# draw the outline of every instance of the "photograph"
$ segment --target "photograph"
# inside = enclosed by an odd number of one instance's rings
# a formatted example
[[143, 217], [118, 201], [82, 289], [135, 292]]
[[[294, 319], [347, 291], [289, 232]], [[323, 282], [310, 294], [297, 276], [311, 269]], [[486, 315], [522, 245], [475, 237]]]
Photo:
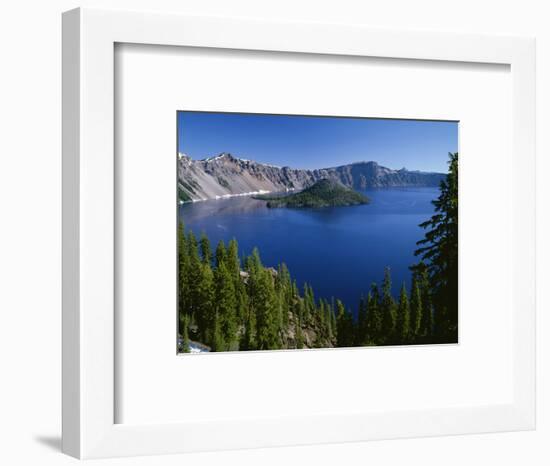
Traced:
[[177, 111], [177, 238], [178, 310], [177, 349], [179, 354], [248, 351], [318, 349], [404, 345], [458, 344], [458, 205], [459, 121], [188, 111]]

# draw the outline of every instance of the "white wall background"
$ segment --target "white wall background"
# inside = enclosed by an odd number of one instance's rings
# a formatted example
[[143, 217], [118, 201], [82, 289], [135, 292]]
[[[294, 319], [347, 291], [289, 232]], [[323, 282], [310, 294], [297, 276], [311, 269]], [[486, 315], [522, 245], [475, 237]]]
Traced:
[[60, 454], [61, 359], [61, 11], [80, 6], [183, 12], [195, 14], [239, 16], [280, 19], [299, 19], [367, 25], [376, 27], [475, 32], [535, 36], [537, 41], [538, 216], [538, 428], [536, 432], [479, 435], [262, 450], [149, 458], [133, 458], [101, 461], [101, 465], [168, 465], [186, 463], [196, 465], [362, 464], [392, 465], [400, 463], [445, 466], [469, 464], [527, 465], [547, 465], [550, 461], [550, 406], [549, 402], [550, 350], [550, 325], [544, 311], [549, 307], [550, 248], [544, 239], [550, 237], [550, 186], [545, 175], [550, 172], [550, 135], [550, 13], [545, 0], [384, 0], [333, 0], [212, 0], [208, 1], [162, 0], [93, 0], [78, 2], [66, 0], [12, 0], [0, 9], [0, 254], [0, 463], [8, 465], [29, 464], [54, 465], [73, 464], [77, 461]]

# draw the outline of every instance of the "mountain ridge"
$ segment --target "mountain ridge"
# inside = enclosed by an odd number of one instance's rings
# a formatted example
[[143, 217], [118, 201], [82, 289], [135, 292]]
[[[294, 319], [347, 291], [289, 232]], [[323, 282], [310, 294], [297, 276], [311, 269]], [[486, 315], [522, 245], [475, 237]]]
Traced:
[[181, 202], [204, 200], [244, 195], [261, 194], [272, 192], [291, 191], [305, 189], [323, 178], [337, 181], [347, 187], [357, 190], [375, 187], [421, 187], [438, 186], [446, 175], [442, 173], [412, 171], [404, 169], [395, 170], [380, 165], [373, 161], [356, 162], [340, 166], [318, 169], [298, 169], [285, 166], [281, 167], [252, 160], [238, 158], [227, 152], [223, 152], [216, 156], [195, 160], [182, 153], [178, 154], [178, 195]]

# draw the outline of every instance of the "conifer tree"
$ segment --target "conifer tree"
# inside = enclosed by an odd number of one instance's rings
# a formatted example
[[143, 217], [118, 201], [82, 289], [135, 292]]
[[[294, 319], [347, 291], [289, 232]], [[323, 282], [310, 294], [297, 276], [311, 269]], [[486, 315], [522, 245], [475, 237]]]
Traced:
[[254, 248], [251, 255], [246, 258], [246, 267], [247, 271], [251, 272], [254, 271], [259, 272], [259, 269], [263, 268], [263, 264], [262, 264], [258, 248]]
[[292, 280], [292, 294], [293, 300], [297, 299], [299, 297], [299, 293], [298, 288], [296, 282], [296, 280]]
[[258, 250], [255, 248], [249, 258], [247, 258], [248, 285], [249, 305], [251, 310], [254, 314], [256, 326], [255, 333], [255, 344], [258, 349], [276, 349], [280, 347], [275, 288], [271, 273], [266, 269], [262, 265]]
[[317, 338], [316, 347], [326, 347], [330, 337], [330, 334], [328, 318], [328, 303], [323, 299], [320, 298], [316, 315]]
[[239, 256], [237, 240], [233, 238], [230, 241], [226, 253], [226, 261], [228, 270], [234, 281], [234, 285], [237, 302], [237, 316], [241, 321], [245, 318], [247, 303], [247, 298], [245, 286], [240, 274], [241, 272], [241, 264]]
[[335, 302], [334, 298], [332, 298], [330, 306], [330, 311], [331, 325], [333, 336], [333, 338], [336, 337], [337, 331], [337, 322], [336, 317]]
[[200, 247], [202, 262], [205, 264], [209, 264], [209, 266], [212, 262], [213, 256], [211, 249], [210, 242], [208, 238], [204, 232], [201, 235], [200, 243]]
[[245, 269], [248, 275], [247, 286], [247, 292], [250, 299], [252, 306], [254, 301], [253, 297], [258, 293], [256, 289], [259, 285], [259, 279], [260, 273], [263, 268], [259, 254], [257, 248], [254, 248], [250, 256], [246, 257], [245, 262]]
[[[188, 312], [187, 308], [188, 304], [186, 301], [186, 282], [185, 278], [187, 273], [187, 247], [184, 226], [183, 222], [179, 222], [177, 235], [178, 241], [178, 307], [180, 322], [181, 323], [184, 316]], [[180, 333], [182, 333], [182, 329], [180, 327]]]
[[418, 284], [421, 296], [423, 312], [420, 324], [419, 334], [422, 336], [426, 343], [432, 342], [432, 336], [434, 328], [434, 318], [430, 282], [427, 267], [423, 262], [416, 265], [413, 273]]
[[181, 325], [182, 327], [182, 341], [181, 352], [188, 353], [190, 352], [188, 328], [189, 322], [189, 317], [185, 314], [182, 319]]
[[328, 301], [324, 301], [324, 308], [325, 317], [324, 317], [327, 335], [327, 340], [332, 341], [334, 334], [333, 322], [332, 315], [332, 310], [331, 306]]
[[391, 291], [392, 286], [390, 270], [389, 267], [386, 267], [382, 287], [382, 297], [380, 305], [382, 316], [382, 333], [381, 337], [383, 342], [390, 342], [393, 340], [394, 336], [396, 321], [396, 315], [397, 311], [396, 304], [392, 296]]
[[189, 257], [195, 257], [193, 256], [199, 257], [198, 248], [198, 244], [195, 236], [192, 230], [189, 230], [186, 242], [187, 246], [188, 254]]
[[237, 328], [238, 326], [236, 308], [237, 302], [234, 286], [234, 281], [227, 268], [225, 262], [221, 262], [215, 271], [215, 302], [218, 320], [219, 320], [220, 332], [224, 343], [228, 349], [232, 349], [237, 337]]
[[182, 257], [186, 256], [187, 249], [185, 233], [185, 227], [183, 221], [179, 221], [178, 224], [177, 238], [178, 242], [178, 258], [181, 260]]
[[366, 339], [365, 343], [372, 345], [380, 342], [382, 331], [382, 314], [380, 306], [380, 297], [377, 284], [376, 283], [372, 283], [367, 299], [366, 329]]
[[226, 256], [227, 256], [227, 252], [223, 240], [220, 240], [218, 243], [215, 254], [216, 262], [216, 267], [219, 267], [221, 263], [225, 262]]
[[356, 345], [362, 345], [366, 341], [367, 335], [367, 302], [363, 296], [361, 296], [359, 301], [358, 318], [357, 326]]
[[417, 243], [420, 247], [415, 253], [427, 266], [430, 288], [430, 292], [434, 308], [435, 328], [439, 342], [457, 342], [458, 328], [458, 153], [449, 154], [449, 170], [446, 179], [440, 183], [440, 197], [433, 202], [436, 213], [427, 221], [419, 225], [426, 230], [425, 238]]
[[187, 313], [197, 318], [198, 309], [200, 304], [200, 286], [202, 278], [202, 264], [199, 255], [197, 241], [192, 231], [189, 231], [187, 239], [188, 260], [186, 271], [184, 292], [185, 296], [184, 298], [187, 308]]
[[339, 300], [336, 301], [337, 315], [337, 347], [350, 347], [354, 345], [354, 337], [353, 318], [350, 312], [346, 310], [344, 304]]
[[284, 304], [281, 293], [277, 289], [276, 282], [278, 281], [274, 277], [274, 298], [275, 306], [274, 317], [275, 323], [274, 321], [275, 332], [277, 333], [278, 347], [283, 348], [285, 347], [286, 340], [286, 336], [284, 332], [283, 318], [283, 308]]
[[288, 269], [284, 263], [279, 265], [278, 270], [276, 284], [276, 289], [279, 296], [282, 315], [282, 326], [286, 328], [289, 321], [289, 312], [291, 312], [293, 305], [293, 291], [291, 279]]
[[227, 261], [227, 266], [228, 270], [232, 277], [236, 280], [240, 278], [240, 272], [241, 266], [239, 257], [238, 246], [237, 240], [234, 238], [229, 241], [228, 246], [226, 253]]
[[309, 304], [309, 288], [307, 283], [304, 283], [303, 288], [303, 301], [302, 316], [302, 320], [307, 322], [309, 318], [310, 307]]
[[240, 349], [245, 350], [253, 350], [257, 349], [255, 342], [255, 315], [248, 307], [245, 311], [244, 324], [244, 330], [241, 338], [240, 345]]
[[304, 316], [305, 313], [304, 308], [304, 300], [300, 297], [295, 282], [294, 285], [294, 292], [297, 294], [294, 294], [293, 309], [293, 313], [295, 314], [296, 318], [302, 320]]
[[212, 330], [211, 347], [211, 351], [215, 352], [226, 351], [226, 345], [224, 341], [221, 329], [220, 320], [219, 316], [216, 313], [214, 319], [214, 324]]
[[413, 274], [410, 297], [410, 337], [412, 341], [418, 341], [420, 336], [420, 332], [422, 320], [423, 311], [422, 304], [421, 293], [419, 285], [415, 275]]
[[401, 288], [397, 314], [397, 328], [396, 343], [400, 344], [404, 344], [408, 343], [409, 339], [410, 329], [410, 308], [405, 283], [403, 283]]
[[278, 325], [275, 289], [274, 288], [273, 280], [269, 271], [265, 269], [261, 269], [259, 276], [259, 281], [254, 298], [254, 305], [256, 312], [256, 319], [257, 329], [256, 327], [258, 349], [275, 349], [279, 348]]
[[304, 346], [303, 338], [300, 319], [298, 316], [295, 320], [295, 332], [296, 348], [301, 350]]
[[311, 318], [315, 310], [315, 300], [313, 290], [307, 283], [304, 283], [304, 312], [303, 319], [307, 324]]
[[196, 305], [194, 314], [198, 329], [199, 335], [204, 342], [208, 342], [208, 331], [213, 328], [215, 311], [214, 306], [214, 275], [210, 265], [206, 263], [199, 266], [200, 276], [196, 291]]

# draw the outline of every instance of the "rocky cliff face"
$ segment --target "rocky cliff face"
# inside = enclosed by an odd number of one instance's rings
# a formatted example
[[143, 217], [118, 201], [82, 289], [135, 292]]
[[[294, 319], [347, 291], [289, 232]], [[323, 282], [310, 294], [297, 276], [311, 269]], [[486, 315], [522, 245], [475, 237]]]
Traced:
[[354, 189], [377, 187], [438, 186], [445, 174], [410, 171], [405, 169], [395, 170], [380, 166], [375, 162], [362, 162], [336, 167], [314, 170], [293, 169], [289, 167], [279, 167], [238, 158], [227, 153], [202, 160], [194, 160], [180, 153], [178, 167], [178, 188], [180, 200], [184, 201], [213, 199], [215, 198], [256, 193], [275, 192], [303, 189], [324, 178], [332, 179]]

